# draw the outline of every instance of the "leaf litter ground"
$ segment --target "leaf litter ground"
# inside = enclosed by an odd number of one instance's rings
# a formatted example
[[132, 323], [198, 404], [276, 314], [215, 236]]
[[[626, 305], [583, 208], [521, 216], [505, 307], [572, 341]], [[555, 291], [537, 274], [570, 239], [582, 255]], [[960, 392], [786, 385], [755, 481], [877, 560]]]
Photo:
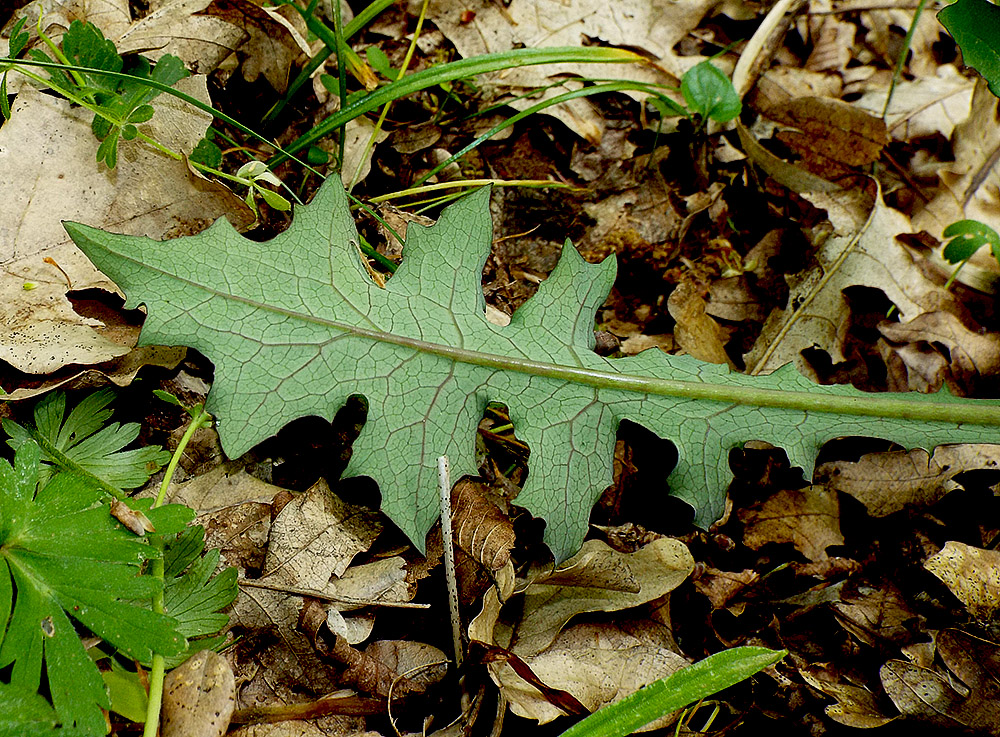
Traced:
[[[1000, 528], [993, 491], [995, 460], [987, 451], [957, 450], [958, 457], [924, 457], [899, 451], [882, 457], [871, 442], [825, 447], [816, 477], [801, 477], [778, 452], [758, 447], [734, 452], [728, 460], [737, 475], [728, 495], [734, 511], [707, 535], [689, 527], [690, 509], [661, 495], [670, 447], [635, 426], [618, 433], [614, 481], [591, 517], [616, 547], [629, 552], [654, 536], [634, 523], [687, 541], [698, 564], [692, 578], [633, 628], [632, 636], [671, 639], [688, 657], [697, 658], [730, 644], [757, 643], [790, 648], [793, 657], [776, 672], [728, 693], [721, 727], [743, 722], [743, 729], [773, 728], [775, 721], [791, 733], [840, 733], [885, 722], [902, 710], [920, 725], [947, 733], [962, 726], [994, 735], [995, 694], [990, 685], [998, 634], [988, 625], [992, 596], [985, 560], [947, 541], [990, 549]], [[614, 250], [622, 263], [612, 297], [600, 310], [598, 324], [624, 340], [641, 338], [741, 365], [772, 308], [785, 305], [786, 279], [807, 265], [814, 231], [823, 227], [823, 212], [772, 184], [740, 181], [743, 164], [702, 166], [693, 135], [683, 129], [657, 150], [626, 102], [609, 102], [598, 109], [630, 132], [624, 138], [607, 129], [601, 148], [575, 144], [556, 123], [537, 122], [508, 140], [491, 143], [478, 163], [510, 177], [559, 171], [599, 192], [594, 202], [534, 193], [502, 194], [498, 236], [541, 230], [497, 243], [485, 267], [486, 295], [510, 313], [554, 267], [560, 243], [569, 234], [594, 261]], [[945, 381], [981, 394], [996, 372], [983, 361], [997, 350], [974, 343], [973, 336], [994, 335], [993, 305], [964, 291], [957, 324], [945, 331], [940, 317], [923, 332], [902, 333], [883, 319], [890, 305], [877, 287], [846, 286], [847, 309], [833, 333], [836, 343], [806, 352], [807, 369], [822, 380], [845, 379], [866, 389], [938, 386]], [[255, 467], [304, 490], [321, 470], [336, 478], [344, 441], [356, 433], [357, 416], [286, 430], [257, 450]], [[297, 636], [286, 622], [243, 628], [251, 638], [236, 652], [246, 674], [258, 660], [284, 683], [270, 692], [253, 679], [246, 698], [287, 697], [303, 680], [324, 683], [330, 662], [338, 662], [367, 693], [379, 693], [378, 657], [364, 662], [343, 646], [309, 671], [277, 652], [272, 640]], [[253, 537], [256, 546], [231, 544], [233, 555], [250, 577], [270, 569], [258, 550], [268, 540], [269, 519], [282, 505], [270, 502], [271, 489], [256, 490], [259, 500], [226, 507], [217, 524]], [[502, 489], [525, 479], [524, 456], [498, 408], [489, 408], [478, 437], [487, 453], [476, 458], [479, 469]], [[374, 637], [428, 641], [448, 651], [444, 631], [438, 629], [444, 594], [429, 590], [435, 613], [380, 609]], [[378, 193], [420, 165], [397, 152], [380, 149], [383, 158], [367, 191]], [[515, 510], [513, 521], [522, 545], [513, 554], [519, 566], [544, 555], [537, 524]], [[197, 358], [169, 382], [181, 392], [200, 391], [192, 375], [211, 378]], [[914, 500], [891, 512], [868, 481], [881, 475], [894, 483], [892, 497]], [[744, 36], [721, 15], [704, 25], [719, 43]], [[891, 151], [896, 161], [928, 147], [920, 137], [900, 140]], [[884, 38], [878, 16], [846, 20], [868, 30], [876, 51]], [[937, 701], [904, 698], [944, 683]], [[930, 42], [919, 39], [914, 63], [928, 65]], [[355, 482], [355, 497], [372, 507], [373, 490]], [[909, 213], [904, 189], [891, 192], [889, 202]], [[402, 538], [389, 532], [378, 549], [391, 551]], [[925, 565], [934, 555], [948, 551], [933, 575]], [[816, 54], [830, 46], [819, 34], [811, 38]], [[419, 555], [404, 553], [409, 570], [419, 570]], [[472, 615], [483, 595], [466, 592]], [[309, 650], [325, 653], [316, 629]], [[416, 713], [447, 709], [417, 702]], [[976, 664], [955, 657], [961, 651], [976, 653]], [[218, 453], [207, 437], [202, 459]], [[585, 615], [601, 631], [608, 619]], [[710, 189], [712, 182], [728, 182], [721, 193]], [[843, 75], [835, 61], [826, 76]], [[924, 187], [937, 182], [917, 171]], [[381, 554], [359, 553], [358, 564]]]

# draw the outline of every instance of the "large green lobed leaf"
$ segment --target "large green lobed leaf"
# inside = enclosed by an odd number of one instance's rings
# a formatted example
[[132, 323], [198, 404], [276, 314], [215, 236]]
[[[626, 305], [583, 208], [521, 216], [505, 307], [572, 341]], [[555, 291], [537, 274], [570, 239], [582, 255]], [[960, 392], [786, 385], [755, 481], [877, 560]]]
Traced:
[[456, 475], [476, 473], [473, 438], [488, 401], [505, 402], [518, 434], [531, 447], [530, 474], [517, 502], [547, 521], [546, 540], [559, 560], [574, 553], [584, 537], [592, 504], [612, 479], [612, 454], [618, 422], [629, 418], [677, 444], [680, 460], [670, 479], [672, 493], [694, 505], [698, 524], [708, 525], [722, 513], [728, 472], [727, 449], [752, 438], [783, 446], [794, 464], [810, 469], [820, 444], [838, 435], [877, 435], [910, 447], [950, 442], [991, 442], [996, 436], [1000, 405], [940, 395], [872, 396], [844, 387], [817, 387], [790, 367], [766, 377], [748, 377], [690, 359], [651, 350], [630, 358], [608, 359], [593, 353], [594, 315], [614, 283], [615, 260], [589, 265], [568, 245], [556, 269], [505, 328], [487, 322], [480, 276], [493, 239], [486, 189], [450, 206], [433, 228], [410, 228], [403, 262], [384, 290], [373, 284], [359, 261], [356, 229], [340, 182], [328, 181], [283, 234], [264, 244], [243, 238], [223, 219], [199, 235], [159, 243], [146, 238], [109, 234], [80, 224], [65, 224], [75, 242], [128, 296], [127, 307], [148, 306], [140, 343], [193, 346], [216, 363], [216, 378], [206, 408], [217, 416], [223, 447], [230, 456], [240, 455], [294, 418], [310, 414], [331, 418], [350, 394], [363, 394], [369, 402], [369, 419], [355, 445], [347, 474], [372, 476], [381, 488], [385, 511], [419, 547], [438, 513], [436, 458], [447, 453]]

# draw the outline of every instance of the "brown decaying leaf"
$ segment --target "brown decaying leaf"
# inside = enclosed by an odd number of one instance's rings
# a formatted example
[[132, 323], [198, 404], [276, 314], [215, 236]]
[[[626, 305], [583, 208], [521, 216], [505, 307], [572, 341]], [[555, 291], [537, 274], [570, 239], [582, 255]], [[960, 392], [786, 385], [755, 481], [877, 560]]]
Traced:
[[226, 733], [235, 705], [235, 680], [233, 672], [226, 659], [214, 651], [203, 650], [169, 673], [164, 682], [161, 730], [162, 737], [220, 737]]
[[963, 705], [968, 695], [968, 689], [957, 690], [962, 687], [955, 680], [936, 671], [898, 660], [890, 660], [880, 668], [880, 675], [884, 689], [903, 716], [916, 722], [944, 728], [958, 729], [967, 726], [963, 712]]
[[[513, 590], [513, 574], [510, 566], [498, 573], [498, 586], [486, 593], [482, 611], [469, 626], [469, 638], [507, 649], [520, 658], [550, 688], [568, 692], [591, 710], [624, 696], [638, 688], [681, 667], [686, 661], [666, 648], [663, 627], [648, 620], [619, 618], [615, 624], [577, 625], [565, 629], [572, 616], [590, 611], [618, 611], [653, 601], [675, 588], [690, 574], [694, 562], [685, 545], [673, 538], [659, 538], [630, 554], [617, 552], [599, 540], [588, 540], [581, 551], [561, 567], [529, 584], [516, 608], [522, 616], [513, 626], [500, 619], [501, 599], [507, 601]], [[548, 722], [564, 713], [524, 680], [508, 664], [494, 663], [489, 665], [490, 674], [519, 715]]]
[[141, 536], [148, 532], [155, 532], [155, 528], [147, 517], [140, 511], [134, 510], [124, 502], [118, 499], [113, 499], [110, 504], [110, 513], [117, 519], [128, 529], [135, 534]]
[[802, 156], [802, 165], [814, 173], [833, 179], [832, 174], [868, 164], [878, 159], [888, 140], [885, 121], [851, 104], [829, 98], [813, 97], [796, 99], [769, 109], [769, 116], [795, 129], [780, 131], [776, 136], [794, 149]]
[[807, 684], [835, 699], [838, 703], [825, 707], [825, 714], [836, 722], [850, 727], [866, 729], [885, 725], [899, 717], [886, 714], [879, 704], [877, 696], [868, 689], [850, 682], [828, 664], [811, 664], [797, 668], [800, 674]]
[[483, 486], [467, 479], [461, 479], [452, 490], [452, 522], [457, 542], [462, 549], [473, 557], [489, 571], [495, 571], [506, 566], [515, 543], [515, 534], [512, 524], [500, 508], [485, 496]]
[[896, 451], [863, 455], [857, 462], [837, 461], [824, 463], [816, 469], [814, 480], [830, 489], [848, 494], [862, 502], [872, 517], [883, 517], [908, 507], [922, 509], [934, 503], [958, 485], [951, 479], [964, 471], [1000, 468], [1000, 449], [997, 445], [963, 444], [936, 447], [932, 456], [920, 448], [909, 451]]
[[676, 322], [674, 334], [678, 344], [689, 354], [700, 360], [711, 363], [733, 365], [725, 350], [725, 344], [728, 339], [727, 331], [706, 313], [707, 305], [704, 288], [693, 281], [685, 280], [678, 284], [669, 297], [667, 303], [669, 312]]
[[985, 620], [991, 618], [1000, 607], [1000, 552], [978, 548], [956, 541], [949, 541], [938, 553], [932, 556], [924, 563], [924, 567], [943, 582], [949, 589], [967, 608], [974, 617]]
[[821, 486], [811, 486], [804, 489], [779, 491], [762, 503], [738, 512], [739, 519], [745, 524], [744, 543], [754, 551], [771, 542], [790, 542], [804, 555], [812, 561], [827, 558], [826, 547], [833, 545], [841, 545], [845, 542], [839, 526], [840, 510], [836, 493]]
[[[961, 390], [968, 391], [977, 385], [977, 381], [995, 378], [1000, 372], [1000, 334], [983, 332], [970, 329], [957, 315], [947, 311], [923, 313], [907, 323], [886, 323], [879, 326], [879, 330], [886, 339], [894, 344], [913, 345], [928, 351], [940, 352], [947, 368], [945, 377]], [[916, 356], [924, 353], [898, 351], [904, 365], [917, 376], [918, 387], [922, 384], [926, 372]], [[939, 385], [929, 385], [926, 390], [936, 391]]]
[[240, 690], [240, 705], [245, 707], [292, 698], [292, 689], [304, 684], [316, 692], [332, 691], [337, 687], [332, 669], [320, 660], [313, 644], [296, 628], [303, 602], [303, 596], [284, 592], [280, 588], [313, 590], [326, 594], [331, 577], [342, 576], [356, 555], [368, 549], [382, 528], [376, 513], [366, 508], [348, 504], [332, 493], [323, 480], [281, 508], [271, 526], [263, 574], [259, 582], [280, 590], [242, 587], [233, 608], [234, 625], [243, 627], [266, 642], [254, 656], [254, 664], [248, 664], [248, 683]]
[[750, 374], [768, 373], [798, 358], [803, 349], [817, 347], [827, 352], [835, 364], [844, 361], [841, 326], [849, 314], [849, 307], [841, 291], [852, 286], [866, 286], [882, 290], [898, 309], [904, 323], [923, 313], [939, 310], [953, 301], [953, 297], [925, 275], [912, 252], [896, 240], [897, 235], [911, 232], [910, 222], [902, 213], [885, 205], [878, 190], [873, 197], [858, 187], [846, 191], [808, 194], [804, 196], [826, 212], [833, 231], [821, 244], [816, 256], [817, 265], [787, 277], [790, 293], [787, 307], [772, 312], [752, 350], [744, 356]]
[[887, 643], [902, 644], [911, 641], [912, 624], [920, 622], [918, 616], [900, 590], [887, 580], [870, 583], [852, 581], [843, 587], [840, 600], [833, 605], [838, 622], [861, 642], [871, 647], [882, 647]]
[[694, 581], [694, 588], [708, 599], [712, 609], [720, 609], [726, 606], [746, 588], [754, 584], [760, 579], [760, 575], [752, 569], [746, 569], [738, 572], [721, 570], [708, 566]]
[[427, 644], [406, 640], [383, 640], [373, 642], [363, 651], [352, 646], [340, 635], [324, 634], [321, 628], [326, 621], [326, 609], [314, 601], [308, 601], [304, 607], [299, 622], [301, 629], [308, 634], [322, 657], [347, 668], [340, 675], [340, 684], [382, 698], [404, 698], [409, 695], [425, 693], [429, 687], [441, 680], [447, 672], [448, 657], [439, 649]]

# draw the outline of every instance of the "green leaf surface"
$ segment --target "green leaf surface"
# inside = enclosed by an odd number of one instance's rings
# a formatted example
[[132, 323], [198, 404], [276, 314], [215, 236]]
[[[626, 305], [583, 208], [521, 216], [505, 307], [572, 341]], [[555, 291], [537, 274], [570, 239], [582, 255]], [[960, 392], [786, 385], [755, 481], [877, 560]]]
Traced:
[[[62, 737], [94, 737], [95, 733], [73, 728], [59, 728], [58, 718], [52, 706], [41, 696], [33, 690], [18, 687], [0, 682], [0, 737], [44, 737], [57, 734]], [[104, 726], [101, 730], [98, 734], [104, 734]]]
[[39, 479], [44, 483], [59, 470], [90, 476], [98, 486], [114, 496], [121, 496], [121, 490], [138, 487], [147, 481], [150, 475], [169, 461], [170, 454], [159, 447], [151, 446], [125, 451], [121, 450], [138, 437], [140, 426], [137, 422], [121, 425], [114, 423], [106, 424], [112, 413], [107, 407], [116, 396], [111, 390], [101, 390], [86, 397], [66, 415], [66, 395], [62, 392], [48, 393], [34, 408], [35, 428], [25, 427], [11, 420], [4, 419], [1, 426], [10, 437], [7, 442], [15, 451], [26, 443], [37, 443], [42, 449], [42, 467]]
[[150, 659], [153, 650], [169, 655], [183, 651], [187, 644], [173, 619], [135, 605], [135, 601], [150, 598], [161, 586], [153, 577], [140, 575], [140, 565], [159, 552], [109, 516], [102, 491], [87, 477], [61, 473], [39, 487], [40, 448], [33, 442], [23, 442], [16, 452], [14, 466], [0, 458], [0, 502], [4, 523], [0, 529], [0, 616], [0, 668], [11, 667], [10, 684], [36, 693], [40, 689], [43, 661], [48, 687], [59, 721], [65, 726], [78, 726], [87, 734], [105, 734], [105, 721], [100, 709], [110, 707], [104, 684], [67, 615], [134, 659]]
[[[113, 41], [106, 39], [101, 31], [96, 25], [78, 20], [74, 20], [62, 39], [62, 49], [69, 64], [99, 70], [122, 72], [123, 60], [119, 55]], [[105, 75], [84, 73], [83, 77], [90, 91], [100, 91], [113, 92], [117, 87], [118, 81]]]
[[964, 63], [979, 72], [985, 79], [994, 95], [1000, 97], [1000, 7], [986, 0], [959, 0], [953, 4], [946, 7], [938, 13], [938, 19], [953, 37], [961, 49]]
[[296, 417], [315, 414], [329, 419], [351, 394], [363, 394], [369, 402], [369, 418], [354, 446], [347, 474], [372, 476], [380, 485], [384, 510], [419, 547], [438, 513], [436, 458], [449, 455], [454, 478], [478, 472], [474, 454], [476, 428], [488, 401], [505, 402], [518, 435], [531, 447], [530, 474], [517, 502], [547, 521], [545, 538], [559, 560], [576, 552], [586, 532], [591, 505], [612, 480], [612, 455], [618, 423], [627, 418], [678, 444], [679, 462], [670, 478], [671, 492], [695, 506], [697, 524], [708, 525], [722, 514], [729, 475], [727, 451], [751, 438], [784, 446], [792, 463], [810, 471], [821, 444], [841, 435], [880, 436], [912, 448], [948, 442], [989, 442], [996, 439], [1000, 402], [962, 400], [949, 395], [865, 395], [849, 387], [814, 385], [789, 366], [766, 377], [751, 377], [652, 349], [630, 358], [610, 359], [594, 353], [594, 316], [615, 281], [615, 260], [588, 265], [572, 246], [565, 247], [556, 269], [504, 328], [487, 322], [480, 276], [492, 242], [487, 190], [480, 190], [446, 209], [435, 227], [409, 229], [403, 263], [384, 290], [372, 284], [358, 257], [358, 237], [341, 183], [328, 180], [308, 206], [297, 208], [291, 228], [267, 243], [241, 237], [223, 218], [201, 234], [160, 243], [144, 238], [109, 234], [80, 224], [65, 224], [75, 243], [128, 294], [127, 307], [148, 306], [140, 344], [189, 345], [215, 362], [216, 378], [205, 408], [217, 417], [223, 448], [237, 457]]
[[982, 222], [970, 219], [964, 219], [952, 223], [944, 229], [942, 236], [951, 239], [943, 251], [944, 258], [953, 264], [965, 261], [972, 257], [981, 247], [988, 244], [995, 258], [1000, 262], [1000, 235], [993, 228]]
[[691, 68], [682, 77], [681, 90], [687, 104], [691, 111], [719, 122], [726, 122], [738, 116], [742, 107], [740, 98], [728, 77], [708, 61], [704, 61]]
[[167, 660], [167, 667], [175, 667], [196, 652], [215, 645], [220, 641], [204, 639], [221, 631], [229, 623], [229, 616], [219, 612], [234, 601], [238, 593], [237, 570], [231, 566], [213, 577], [220, 555], [219, 550], [211, 550], [202, 557], [205, 529], [200, 526], [188, 528], [168, 544], [164, 554], [165, 578], [164, 601], [165, 611], [177, 621], [179, 630], [189, 641], [187, 650]]

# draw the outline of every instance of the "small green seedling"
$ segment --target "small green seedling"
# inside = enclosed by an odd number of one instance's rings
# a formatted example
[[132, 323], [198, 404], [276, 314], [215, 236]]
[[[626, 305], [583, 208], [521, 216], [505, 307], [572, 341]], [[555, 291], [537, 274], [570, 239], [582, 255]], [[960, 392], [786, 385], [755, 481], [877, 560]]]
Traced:
[[943, 230], [943, 237], [952, 239], [946, 244], [942, 255], [949, 263], [958, 264], [945, 285], [946, 289], [950, 287], [963, 267], [976, 252], [985, 245], [989, 245], [994, 258], [1000, 263], [1000, 235], [991, 227], [977, 220], [965, 219], [953, 223]]
[[[94, 72], [56, 69], [50, 70], [48, 82], [54, 89], [72, 101], [87, 107], [96, 113], [91, 127], [95, 136], [101, 143], [97, 153], [97, 162], [105, 162], [110, 169], [116, 167], [118, 139], [131, 140], [139, 135], [137, 125], [148, 121], [153, 117], [154, 109], [149, 103], [160, 94], [160, 90], [145, 84], [143, 80], [151, 80], [169, 86], [190, 75], [178, 57], [166, 54], [153, 66], [142, 56], [130, 57], [127, 62], [119, 55], [113, 42], [107, 39], [96, 25], [77, 20], [72, 22], [59, 47], [39, 29], [38, 34], [50, 49], [52, 56], [39, 49], [30, 49], [28, 58], [39, 61], [83, 68]], [[11, 57], [20, 54], [27, 40], [26, 34], [18, 33], [18, 47], [11, 45]], [[134, 78], [126, 79], [109, 75], [101, 72], [126, 73]]]
[[255, 197], [260, 196], [269, 206], [278, 211], [288, 211], [291, 207], [290, 202], [281, 195], [262, 186], [262, 182], [276, 186], [282, 186], [281, 180], [269, 170], [265, 163], [257, 160], [253, 160], [243, 165], [236, 173], [235, 179], [249, 188], [244, 200], [254, 213], [256, 217], [260, 217]]
[[690, 69], [682, 76], [681, 91], [691, 113], [722, 123], [732, 120], [740, 114], [742, 107], [740, 99], [730, 79], [720, 70], [708, 61], [703, 61]]

